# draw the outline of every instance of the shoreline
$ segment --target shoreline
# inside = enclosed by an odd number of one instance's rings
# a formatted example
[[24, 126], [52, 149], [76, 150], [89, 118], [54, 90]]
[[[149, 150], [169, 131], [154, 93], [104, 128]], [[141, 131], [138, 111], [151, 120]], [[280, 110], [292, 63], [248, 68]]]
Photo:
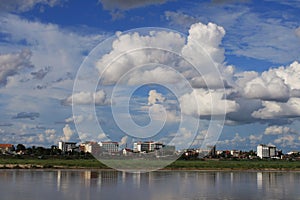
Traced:
[[[202, 172], [200, 171], [207, 172], [224, 171], [224, 172], [228, 171], [229, 172], [239, 172], [237, 171], [246, 172], [300, 172], [300, 168], [294, 168], [296, 169], [290, 168], [191, 168], [193, 167], [187, 168], [189, 167], [181, 168], [173, 168], [168, 167], [152, 171], [159, 171], [161, 172], [166, 171], [197, 171]], [[111, 168], [91, 167], [69, 166], [56, 165], [47, 167], [47, 166], [40, 165], [24, 164], [0, 164], [0, 170], [6, 169], [9, 170], [91, 170], [112, 171], [119, 171]]]

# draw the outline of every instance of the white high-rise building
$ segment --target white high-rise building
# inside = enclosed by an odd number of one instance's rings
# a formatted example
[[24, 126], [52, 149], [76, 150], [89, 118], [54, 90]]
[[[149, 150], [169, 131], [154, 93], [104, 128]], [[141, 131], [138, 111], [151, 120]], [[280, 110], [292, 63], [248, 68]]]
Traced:
[[276, 156], [276, 147], [274, 146], [272, 146], [261, 144], [257, 146], [257, 156], [261, 158], [270, 158]]

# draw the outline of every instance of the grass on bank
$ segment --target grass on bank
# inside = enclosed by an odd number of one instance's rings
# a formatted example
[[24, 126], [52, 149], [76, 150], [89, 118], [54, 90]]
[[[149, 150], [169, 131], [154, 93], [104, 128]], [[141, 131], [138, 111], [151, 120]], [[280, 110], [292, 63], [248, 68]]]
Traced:
[[[191, 169], [195, 170], [208, 169], [208, 170], [237, 169], [245, 170], [249, 169], [258, 170], [262, 169], [293, 170], [300, 170], [300, 161], [271, 160], [178, 160], [166, 166], [164, 169], [177, 170], [184, 169], [188, 170]], [[0, 158], [0, 165], [26, 165], [35, 168], [35, 166], [40, 166], [43, 168], [51, 168], [55, 167], [68, 168], [88, 168], [109, 169], [109, 167], [95, 159], [68, 159], [52, 158], [44, 159], [30, 158], [22, 159], [21, 158], [9, 158]], [[164, 166], [169, 163], [167, 161], [159, 160], [155, 161], [143, 160], [111, 160], [109, 161], [103, 161], [111, 166], [121, 167], [128, 166], [127, 170], [134, 166], [136, 167], [139, 166], [159, 166], [157, 167]]]
[[24, 159], [12, 158], [0, 158], [0, 165], [20, 165], [18, 166], [25, 165], [30, 166], [34, 168], [36, 167], [34, 166], [41, 166], [44, 168], [62, 167], [71, 168], [71, 167], [78, 168], [99, 168], [104, 169], [109, 168], [97, 160], [95, 159], [37, 159], [33, 158], [33, 159], [28, 158]]
[[273, 160], [217, 160], [193, 161], [189, 161], [177, 160], [165, 168], [170, 169], [255, 169], [279, 169], [277, 170], [284, 169], [299, 169], [300, 171], [300, 163], [299, 161], [295, 161]]

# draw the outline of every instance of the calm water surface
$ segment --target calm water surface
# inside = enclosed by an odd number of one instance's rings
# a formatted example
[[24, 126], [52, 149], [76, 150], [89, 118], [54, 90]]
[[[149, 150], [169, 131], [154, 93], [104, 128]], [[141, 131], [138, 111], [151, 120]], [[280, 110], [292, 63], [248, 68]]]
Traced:
[[136, 173], [136, 174], [113, 171], [89, 170], [0, 170], [0, 188], [1, 200], [33, 200], [37, 199], [50, 200], [68, 199], [73, 200], [108, 199], [117, 200], [124, 199], [129, 200], [133, 199], [136, 200], [159, 199], [163, 200], [176, 199], [180, 200], [185, 199], [300, 199], [300, 172], [217, 172], [183, 171], [162, 171], [147, 173]]

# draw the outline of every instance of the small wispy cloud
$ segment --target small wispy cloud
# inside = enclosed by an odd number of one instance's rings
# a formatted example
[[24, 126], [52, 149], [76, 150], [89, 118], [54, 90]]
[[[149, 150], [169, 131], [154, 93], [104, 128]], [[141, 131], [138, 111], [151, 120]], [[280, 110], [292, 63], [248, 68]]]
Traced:
[[35, 120], [35, 119], [40, 117], [40, 114], [36, 112], [21, 112], [19, 113], [15, 116], [12, 117], [12, 119], [26, 119]]

